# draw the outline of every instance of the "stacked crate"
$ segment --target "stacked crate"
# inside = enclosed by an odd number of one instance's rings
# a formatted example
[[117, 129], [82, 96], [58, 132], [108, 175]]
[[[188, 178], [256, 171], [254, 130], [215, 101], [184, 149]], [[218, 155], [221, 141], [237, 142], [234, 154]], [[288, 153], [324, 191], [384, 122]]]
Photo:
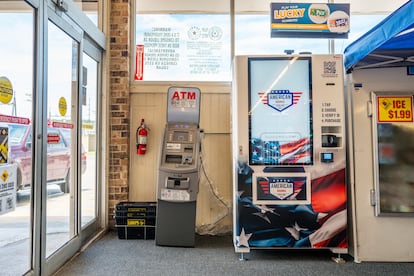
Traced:
[[156, 202], [121, 202], [115, 205], [115, 215], [116, 227], [118, 231], [118, 235], [119, 239], [155, 239], [156, 206]]

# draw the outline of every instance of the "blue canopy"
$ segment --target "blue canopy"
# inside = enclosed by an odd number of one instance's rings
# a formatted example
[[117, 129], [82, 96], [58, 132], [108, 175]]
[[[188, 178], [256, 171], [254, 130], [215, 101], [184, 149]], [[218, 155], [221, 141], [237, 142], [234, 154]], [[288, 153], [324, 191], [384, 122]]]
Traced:
[[357, 40], [348, 46], [344, 52], [345, 68], [348, 73], [354, 69], [405, 66], [414, 65], [414, 0], [410, 0]]

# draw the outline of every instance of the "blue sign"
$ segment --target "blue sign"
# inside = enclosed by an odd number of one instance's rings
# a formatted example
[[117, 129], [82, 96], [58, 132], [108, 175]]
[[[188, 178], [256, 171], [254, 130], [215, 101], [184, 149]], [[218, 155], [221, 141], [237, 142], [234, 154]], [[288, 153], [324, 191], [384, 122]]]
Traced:
[[317, 3], [313, 4], [307, 3], [271, 3], [271, 37], [286, 37], [309, 38], [347, 38], [350, 27], [350, 4], [339, 4]]

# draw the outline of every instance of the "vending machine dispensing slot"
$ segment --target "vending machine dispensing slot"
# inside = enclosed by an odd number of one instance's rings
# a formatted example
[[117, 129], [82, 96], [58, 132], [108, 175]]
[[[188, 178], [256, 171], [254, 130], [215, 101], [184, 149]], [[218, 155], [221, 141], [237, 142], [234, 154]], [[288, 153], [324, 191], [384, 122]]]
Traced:
[[200, 92], [199, 88], [177, 87], [170, 87], [168, 91], [167, 118], [167, 123], [165, 127], [160, 155], [160, 159], [158, 177], [158, 193], [157, 198], [158, 202], [157, 211], [156, 234], [155, 240], [157, 245], [166, 246], [170, 246], [193, 247], [195, 242], [195, 231], [196, 203], [198, 191], [199, 169], [200, 130], [199, 126]]

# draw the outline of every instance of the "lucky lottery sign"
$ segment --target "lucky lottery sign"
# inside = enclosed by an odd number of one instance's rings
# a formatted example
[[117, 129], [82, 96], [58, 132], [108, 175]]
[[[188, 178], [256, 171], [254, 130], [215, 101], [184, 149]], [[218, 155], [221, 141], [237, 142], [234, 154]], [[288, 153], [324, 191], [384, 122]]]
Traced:
[[378, 122], [413, 122], [413, 110], [412, 96], [377, 96], [378, 116]]

